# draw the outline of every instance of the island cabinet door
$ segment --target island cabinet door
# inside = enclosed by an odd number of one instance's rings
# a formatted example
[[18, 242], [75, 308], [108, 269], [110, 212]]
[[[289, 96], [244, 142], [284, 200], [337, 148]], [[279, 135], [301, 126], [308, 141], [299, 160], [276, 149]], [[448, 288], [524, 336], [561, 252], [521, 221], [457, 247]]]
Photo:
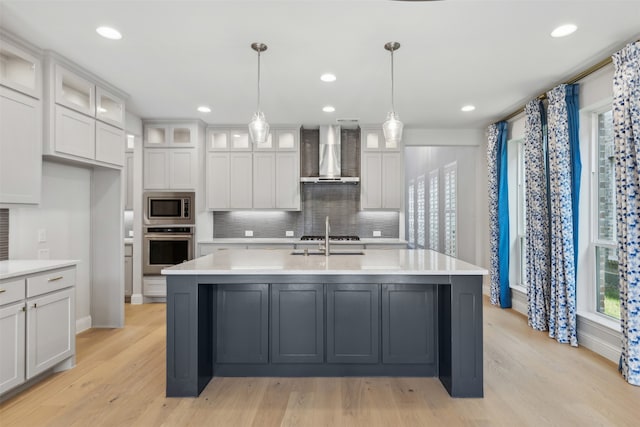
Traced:
[[324, 354], [323, 348], [324, 336], [323, 319], [324, 321], [324, 289], [322, 284], [271, 284], [271, 363], [322, 363]]
[[327, 363], [379, 363], [379, 298], [380, 286], [375, 284], [327, 284]]
[[386, 284], [382, 286], [382, 349], [383, 363], [392, 364], [422, 364], [435, 362], [436, 348], [435, 338], [437, 324], [436, 319], [435, 292], [433, 285]]
[[218, 285], [216, 326], [217, 336], [217, 350], [216, 359], [218, 363], [268, 363], [268, 284], [236, 284], [234, 285]]

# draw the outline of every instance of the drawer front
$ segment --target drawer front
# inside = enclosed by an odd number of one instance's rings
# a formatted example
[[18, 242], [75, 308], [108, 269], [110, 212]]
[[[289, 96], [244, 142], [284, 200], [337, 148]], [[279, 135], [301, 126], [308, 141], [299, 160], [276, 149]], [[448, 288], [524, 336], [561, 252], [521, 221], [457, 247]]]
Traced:
[[16, 279], [0, 282], [0, 305], [6, 304], [21, 300], [25, 298], [25, 282], [24, 277], [20, 279]]
[[75, 268], [52, 270], [41, 274], [32, 276], [27, 278], [27, 298], [62, 289], [76, 285], [75, 284]]

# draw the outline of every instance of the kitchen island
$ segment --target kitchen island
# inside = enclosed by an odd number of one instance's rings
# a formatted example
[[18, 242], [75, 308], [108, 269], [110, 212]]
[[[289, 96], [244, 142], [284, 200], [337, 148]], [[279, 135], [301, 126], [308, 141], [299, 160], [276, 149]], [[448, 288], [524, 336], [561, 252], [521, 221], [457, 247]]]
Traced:
[[167, 279], [167, 323], [166, 396], [171, 397], [198, 396], [213, 376], [437, 376], [452, 397], [483, 397], [482, 326], [482, 276], [487, 274], [487, 270], [430, 250], [366, 250], [360, 255], [294, 255], [291, 250], [247, 250], [223, 250], [164, 270]]

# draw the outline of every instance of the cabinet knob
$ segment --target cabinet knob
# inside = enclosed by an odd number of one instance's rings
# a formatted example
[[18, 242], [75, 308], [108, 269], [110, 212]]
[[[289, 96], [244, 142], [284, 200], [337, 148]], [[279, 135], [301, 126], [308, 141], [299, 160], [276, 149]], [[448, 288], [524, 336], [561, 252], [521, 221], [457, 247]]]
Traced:
[[57, 281], [63, 279], [64, 276], [56, 276], [58, 277], [49, 278], [48, 281], [49, 282]]
[[6, 289], [4, 289], [0, 288], [0, 293], [2, 293], [6, 292]]

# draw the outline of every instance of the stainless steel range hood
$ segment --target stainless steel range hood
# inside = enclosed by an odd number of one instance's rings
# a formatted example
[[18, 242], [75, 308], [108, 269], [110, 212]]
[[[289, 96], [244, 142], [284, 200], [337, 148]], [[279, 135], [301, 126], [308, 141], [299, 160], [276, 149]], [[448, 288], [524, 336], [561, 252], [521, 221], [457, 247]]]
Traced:
[[352, 183], [354, 184], [359, 182], [359, 177], [341, 177], [341, 128], [337, 125], [319, 126], [319, 177], [302, 177], [300, 182], [307, 183]]

